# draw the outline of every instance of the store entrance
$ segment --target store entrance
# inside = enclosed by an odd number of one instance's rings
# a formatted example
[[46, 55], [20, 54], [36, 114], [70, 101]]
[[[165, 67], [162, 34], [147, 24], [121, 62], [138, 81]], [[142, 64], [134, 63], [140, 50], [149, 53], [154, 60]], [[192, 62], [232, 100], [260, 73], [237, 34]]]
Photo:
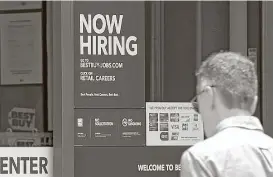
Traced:
[[[153, 24], [161, 29], [154, 32], [156, 36], [160, 36], [158, 40], [160, 44], [151, 46], [157, 59], [151, 60], [151, 66], [155, 67], [151, 75], [151, 83], [150, 88], [151, 94], [148, 101], [173, 102], [185, 102], [190, 101], [195, 94], [196, 79], [194, 75], [201, 62], [212, 53], [229, 50], [241, 53], [248, 56], [256, 64], [259, 83], [259, 100], [255, 116], [262, 118], [262, 113], [261, 109], [262, 103], [262, 87], [261, 38], [261, 4], [258, 2], [248, 2], [243, 3], [222, 1], [224, 2], [162, 2], [159, 6], [158, 10], [162, 15], [155, 19]], [[246, 17], [241, 19], [237, 20], [235, 13]], [[244, 33], [241, 37], [237, 33]], [[239, 21], [244, 19], [244, 22]]]
[[[232, 49], [239, 53], [242, 48], [242, 54], [249, 54], [256, 63], [259, 76], [261, 76], [260, 51], [260, 20], [259, 16], [260, 11], [258, 2], [249, 3], [241, 9], [234, 10], [230, 2], [143, 2], [144, 10], [141, 5], [134, 9], [137, 14], [141, 11], [145, 13], [145, 21], [136, 21], [130, 11], [123, 9], [119, 6], [115, 8], [115, 4], [102, 6], [88, 2], [91, 4], [84, 4], [81, 13], [89, 13], [90, 9], [97, 7], [93, 11], [107, 12], [112, 14], [124, 12], [128, 25], [124, 25], [124, 30], [129, 31], [127, 35], [139, 35], [133, 29], [145, 24], [144, 36], [145, 40], [145, 57], [139, 59], [145, 61], [145, 102], [178, 104], [189, 102], [195, 95], [196, 79], [194, 73], [204, 59], [213, 52]], [[75, 107], [73, 98], [63, 96], [61, 106], [63, 119], [57, 123], [62, 125], [62, 130], [56, 130], [56, 153], [62, 148], [62, 155], [54, 159], [57, 163], [63, 166], [62, 170], [56, 166], [57, 176], [76, 176], [87, 177], [91, 174], [101, 177], [112, 175], [119, 176], [131, 176], [158, 177], [168, 175], [172, 177], [179, 175], [181, 154], [191, 145], [172, 145], [165, 143], [154, 145], [147, 145], [147, 131], [161, 129], [167, 133], [166, 124], [159, 126], [154, 126], [150, 129], [150, 125], [146, 120], [154, 115], [145, 113], [148, 107], [128, 108], [124, 109], [120, 107], [112, 108], [110, 101], [107, 108]], [[74, 54], [78, 47], [73, 35], [77, 26], [73, 24], [78, 17], [80, 4], [75, 12], [74, 3], [59, 6], [63, 23], [59, 25], [61, 29], [56, 36], [68, 36], [60, 39], [62, 43], [60, 48], [62, 61], [60, 66], [62, 70], [62, 83], [55, 83], [62, 86], [61, 95], [74, 95], [75, 80], [71, 83], [71, 78], [78, 78], [72, 71], [79, 66], [78, 59]], [[144, 125], [144, 131], [137, 129], [132, 130], [142, 141], [129, 140], [125, 143], [122, 131], [129, 131], [124, 127], [129, 125], [128, 116], [138, 118], [134, 125]], [[99, 131], [96, 126], [117, 124], [117, 127], [105, 132], [96, 132], [92, 138], [104, 136], [110, 139], [112, 135], [116, 139], [98, 141], [84, 140], [86, 131]], [[247, 40], [233, 37], [234, 29], [237, 25], [236, 17], [231, 14], [236, 12], [245, 15], [248, 23], [238, 23], [246, 30], [239, 33], [247, 33]], [[90, 129], [81, 129], [82, 120], [93, 123]], [[165, 120], [167, 114], [157, 113], [154, 117]], [[256, 113], [257, 117], [261, 117], [261, 100]], [[132, 72], [122, 75], [124, 83]], [[162, 141], [166, 140], [167, 134], [159, 134]], [[142, 94], [136, 90], [135, 96], [143, 98]], [[128, 28], [137, 23], [142, 24], [132, 28]], [[234, 45], [236, 38], [241, 45]], [[117, 121], [108, 119], [118, 117]], [[182, 130], [188, 130], [186, 125]], [[82, 84], [77, 79], [76, 83]], [[131, 71], [137, 71], [133, 67]], [[90, 86], [89, 90], [95, 88]], [[174, 118], [176, 114], [171, 113]], [[143, 112], [138, 114], [139, 110]]]

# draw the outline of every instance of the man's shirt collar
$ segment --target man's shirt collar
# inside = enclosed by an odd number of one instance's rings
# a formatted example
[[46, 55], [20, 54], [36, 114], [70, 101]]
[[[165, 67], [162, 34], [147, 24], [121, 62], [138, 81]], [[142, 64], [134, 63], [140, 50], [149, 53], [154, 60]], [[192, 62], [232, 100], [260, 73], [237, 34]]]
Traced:
[[216, 133], [217, 133], [227, 128], [231, 128], [234, 127], [253, 130], [263, 131], [263, 128], [261, 124], [259, 119], [253, 116], [235, 116], [233, 117], [227, 118], [223, 120], [217, 125], [216, 129]]

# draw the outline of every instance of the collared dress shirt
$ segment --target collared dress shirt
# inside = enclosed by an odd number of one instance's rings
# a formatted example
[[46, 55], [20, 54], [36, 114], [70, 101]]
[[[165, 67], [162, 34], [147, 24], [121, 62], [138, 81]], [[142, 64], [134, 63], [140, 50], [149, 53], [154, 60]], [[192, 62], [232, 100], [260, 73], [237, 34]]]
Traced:
[[181, 160], [181, 170], [180, 177], [273, 177], [273, 139], [264, 133], [262, 126], [258, 118], [251, 116], [238, 116], [225, 119], [218, 124], [216, 134], [213, 136], [203, 141], [196, 144], [183, 153]]

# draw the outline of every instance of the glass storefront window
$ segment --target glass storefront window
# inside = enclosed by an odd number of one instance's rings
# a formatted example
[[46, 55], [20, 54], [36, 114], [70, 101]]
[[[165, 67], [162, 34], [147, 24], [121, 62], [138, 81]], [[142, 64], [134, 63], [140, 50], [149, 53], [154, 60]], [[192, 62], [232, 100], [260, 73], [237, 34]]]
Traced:
[[47, 42], [47, 19], [46, 2], [27, 2], [23, 3], [19, 2], [13, 3], [1, 2], [1, 36], [5, 36], [1, 41], [1, 62], [0, 103], [0, 146], [5, 147], [33, 147], [53, 146], [52, 130], [51, 121], [52, 117], [48, 112], [48, 69]]

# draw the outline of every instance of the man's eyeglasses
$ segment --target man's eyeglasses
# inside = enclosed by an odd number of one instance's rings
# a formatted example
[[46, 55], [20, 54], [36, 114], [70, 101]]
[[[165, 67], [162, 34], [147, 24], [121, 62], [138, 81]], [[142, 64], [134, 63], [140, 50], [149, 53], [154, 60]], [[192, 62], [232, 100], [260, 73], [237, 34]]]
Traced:
[[197, 97], [205, 91], [203, 91], [198, 93], [190, 100], [192, 101], [190, 101], [192, 105], [194, 110], [198, 113], [199, 113], [199, 107], [197, 101]]
[[[194, 109], [198, 114], [199, 112], [199, 107], [197, 101], [197, 97], [203, 93], [204, 91], [205, 93], [205, 89], [199, 92], [192, 98], [190, 102], [192, 103]], [[217, 87], [215, 85], [211, 85], [210, 87]]]

